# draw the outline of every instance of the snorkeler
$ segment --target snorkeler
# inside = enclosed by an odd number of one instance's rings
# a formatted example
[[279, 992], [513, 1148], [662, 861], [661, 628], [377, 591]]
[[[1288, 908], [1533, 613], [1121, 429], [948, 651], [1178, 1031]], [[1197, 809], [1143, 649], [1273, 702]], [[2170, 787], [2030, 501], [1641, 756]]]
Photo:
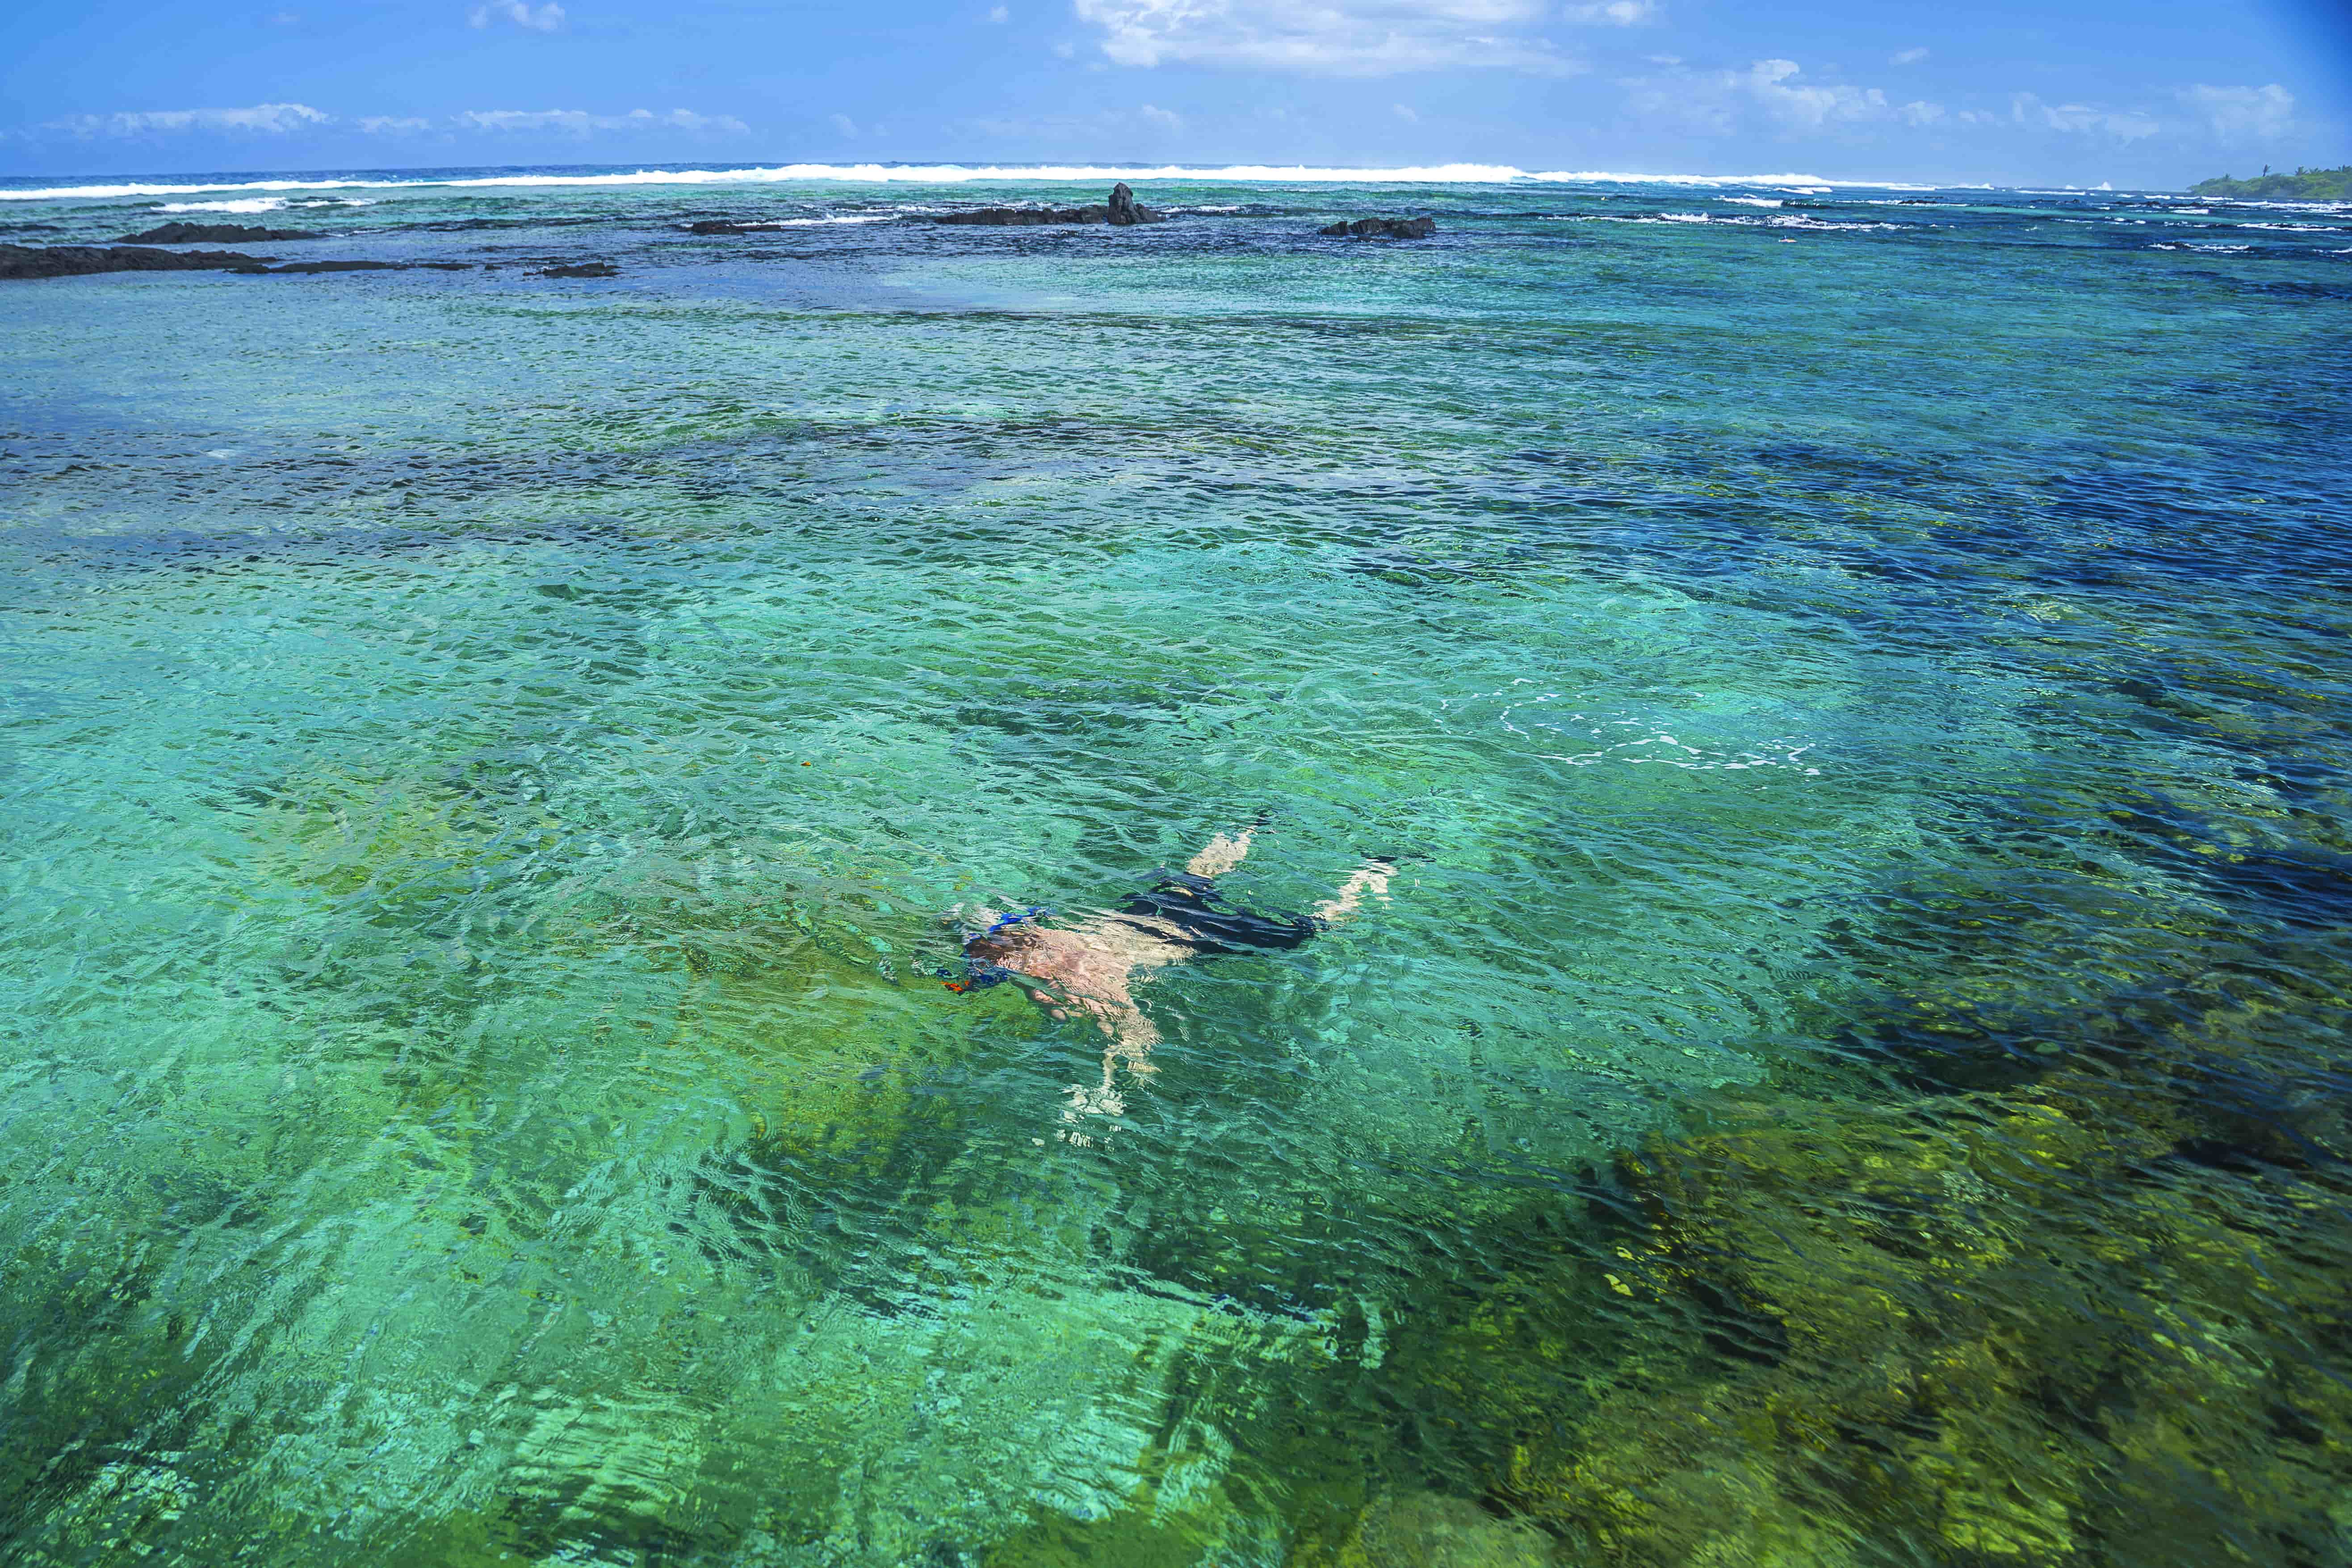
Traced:
[[[1076, 1124], [1084, 1115], [1121, 1115], [1125, 1106], [1114, 1082], [1120, 1063], [1139, 1076], [1157, 1071], [1147, 1058], [1160, 1033], [1136, 1004], [1131, 987], [1153, 971], [1196, 958], [1296, 947], [1358, 912], [1367, 893], [1384, 901], [1396, 862], [1388, 857], [1370, 858], [1308, 915], [1266, 916], [1227, 906], [1215, 893], [1214, 879], [1243, 862], [1255, 829], [1218, 835], [1179, 872], [1163, 869], [1120, 910], [1088, 915], [1067, 928], [1042, 924], [1051, 911], [1038, 907], [1002, 916], [982, 910], [984, 929], [966, 931], [962, 974], [941, 971], [950, 989], [961, 992], [1010, 980], [1057, 1020], [1077, 1013], [1092, 1017], [1108, 1037], [1100, 1087], [1072, 1086], [1062, 1121]], [[1056, 1135], [1073, 1142], [1091, 1142], [1082, 1133], [1066, 1129]]]

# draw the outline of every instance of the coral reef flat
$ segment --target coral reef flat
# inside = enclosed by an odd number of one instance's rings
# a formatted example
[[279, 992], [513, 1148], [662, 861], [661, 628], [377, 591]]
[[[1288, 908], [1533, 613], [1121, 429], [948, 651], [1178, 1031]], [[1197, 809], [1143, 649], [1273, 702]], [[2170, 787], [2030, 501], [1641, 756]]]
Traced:
[[[2132, 194], [1133, 178], [1157, 223], [1061, 220], [1105, 182], [679, 180], [454, 174], [142, 195], [0, 182], [23, 257], [96, 255], [185, 209], [334, 233], [320, 262], [152, 250], [0, 289], [0, 1561], [29, 1568], [2143, 1568], [2343, 1564], [2352, 1538], [2352, 776], [2343, 575], [2352, 529], [2352, 215]], [[1219, 887], [1238, 909], [1311, 912], [1358, 872], [1359, 905], [1284, 946], [1182, 953], [1133, 978], [1148, 1043], [1024, 995], [965, 947], [1007, 916], [1098, 933], [1247, 832]]]

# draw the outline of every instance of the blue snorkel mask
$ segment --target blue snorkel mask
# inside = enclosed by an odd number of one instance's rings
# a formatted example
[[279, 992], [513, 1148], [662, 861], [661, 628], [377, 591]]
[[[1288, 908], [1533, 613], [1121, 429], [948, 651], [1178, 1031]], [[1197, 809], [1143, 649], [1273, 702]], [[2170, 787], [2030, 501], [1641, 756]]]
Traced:
[[[961, 975], [950, 966], [942, 966], [935, 972], [948, 990], [961, 994], [1015, 979], [1014, 972], [1003, 965], [972, 958], [967, 952]], [[965, 950], [1013, 925], [1052, 914], [1052, 909], [1043, 906], [1032, 906], [1024, 910], [1002, 916], [982, 931], [965, 928], [961, 942]]]

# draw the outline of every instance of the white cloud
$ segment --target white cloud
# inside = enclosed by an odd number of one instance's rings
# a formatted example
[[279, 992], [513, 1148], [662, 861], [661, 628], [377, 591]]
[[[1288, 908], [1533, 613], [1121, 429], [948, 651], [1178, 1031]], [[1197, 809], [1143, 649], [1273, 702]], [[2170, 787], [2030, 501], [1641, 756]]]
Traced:
[[300, 14], [289, 10], [277, 12], [267, 19], [271, 26], [296, 26], [303, 20]]
[[299, 103], [267, 103], [249, 107], [112, 113], [104, 115], [81, 115], [46, 123], [41, 129], [66, 132], [78, 136], [130, 136], [161, 133], [252, 133], [280, 134], [332, 122], [333, 116]]
[[[1721, 134], [1773, 123], [1790, 132], [1824, 133], [1874, 125], [2047, 132], [2133, 142], [2159, 134], [2164, 124], [2146, 110], [2045, 101], [2032, 93], [2011, 94], [2006, 115], [1996, 110], [1957, 110], [1923, 100], [1894, 102], [1881, 88], [1809, 81], [1796, 61], [1776, 58], [1754, 61], [1743, 70], [1699, 71], [1669, 67], [1654, 75], [1622, 81], [1632, 107], [1643, 114]], [[2208, 114], [2218, 132], [2275, 135], [2292, 112], [2293, 99], [2284, 89], [2274, 88], [2191, 88], [2181, 95]]]
[[1730, 132], [1760, 119], [1788, 130], [1814, 132], [1901, 116], [1916, 125], [1942, 113], [1938, 106], [1919, 102], [1895, 108], [1881, 89], [1801, 81], [1802, 68], [1794, 61], [1776, 58], [1756, 61], [1742, 70], [1695, 71], [1675, 69], [1664, 75], [1624, 81], [1633, 109], [1643, 114], [1717, 132]]
[[506, 132], [560, 132], [583, 137], [599, 132], [670, 130], [735, 134], [749, 133], [750, 126], [733, 116], [709, 116], [681, 109], [657, 114], [640, 108], [623, 115], [595, 115], [581, 110], [467, 110], [451, 117], [453, 125], [461, 130]]
[[841, 136], [847, 137], [855, 137], [858, 132], [855, 121], [845, 114], [835, 112], [828, 117], [829, 122]]
[[1073, 0], [1076, 16], [1100, 29], [1103, 55], [1117, 64], [1139, 67], [1181, 63], [1348, 76], [1373, 76], [1454, 68], [1494, 68], [1561, 76], [1580, 68], [1532, 30], [1546, 16], [1546, 0]]
[[[1125, 138], [1181, 130], [1187, 122], [1183, 115], [1147, 103], [1129, 108], [1108, 109], [1088, 113], [1053, 113], [1033, 116], [979, 117], [950, 121], [956, 129], [999, 139], [1015, 138], [1087, 141]], [[1280, 111], [1260, 109], [1256, 113], [1279, 115]]]
[[1766, 108], [1777, 119], [1802, 128], [1818, 129], [1833, 122], [1882, 118], [1889, 108], [1883, 90], [1843, 84], [1823, 86], [1793, 82], [1802, 72], [1798, 63], [1781, 58], [1756, 62], [1733, 83]]
[[2161, 128], [2160, 123], [2147, 114], [2136, 110], [2111, 111], [2083, 104], [2049, 105], [2032, 93], [2012, 94], [2011, 121], [2015, 125], [2053, 130], [2066, 133], [2104, 134], [2126, 142], [2154, 136]]
[[295, 103], [272, 103], [242, 108], [85, 114], [48, 122], [38, 129], [84, 137], [200, 133], [279, 134], [346, 124], [367, 135], [415, 135], [443, 128], [460, 131], [503, 132], [558, 132], [579, 136], [622, 131], [679, 131], [707, 134], [748, 135], [751, 128], [739, 118], [678, 109], [659, 112], [639, 108], [623, 114], [601, 115], [576, 110], [504, 110], [462, 111], [441, 122], [415, 116], [370, 115], [345, 121], [310, 106]]
[[2292, 129], [2295, 100], [2292, 93], [2277, 83], [2260, 87], [2221, 87], [2199, 84], [2181, 91], [2179, 98], [2204, 115], [2215, 133], [2225, 139], [2276, 140]]
[[468, 14], [468, 24], [477, 29], [487, 28], [493, 19], [505, 19], [527, 29], [548, 32], [560, 29], [567, 15], [557, 0], [549, 0], [534, 8], [521, 0], [496, 0], [496, 3], [477, 5]]
[[992, 24], [1003, 25], [1009, 21], [1009, 10], [1007, 6], [1000, 5], [992, 8], [988, 15], [988, 19]]
[[1590, 0], [1590, 3], [1570, 4], [1562, 10], [1561, 18], [1573, 24], [1630, 26], [1654, 20], [1659, 11], [1658, 0]]
[[1890, 63], [1896, 66], [1906, 66], [1921, 62], [1929, 58], [1930, 51], [1922, 46], [1904, 49], [1892, 56]]
[[1392, 104], [1392, 110], [1395, 115], [1408, 123], [1418, 123], [1420, 119], [1418, 112], [1407, 105], [1401, 103]]

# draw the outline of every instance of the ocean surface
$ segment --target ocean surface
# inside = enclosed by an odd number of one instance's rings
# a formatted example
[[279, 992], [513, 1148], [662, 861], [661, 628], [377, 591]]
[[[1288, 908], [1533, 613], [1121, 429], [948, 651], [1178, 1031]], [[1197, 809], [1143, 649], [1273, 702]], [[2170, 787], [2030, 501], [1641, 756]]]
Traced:
[[[96, 243], [174, 218], [320, 230], [246, 251], [467, 267], [329, 275], [131, 274], [0, 284], [0, 1552], [9, 1564], [740, 1565], [743, 1568], [1795, 1568], [2352, 1563], [2352, 210], [2132, 195], [1432, 171], [802, 169], [362, 172], [0, 184], [0, 243]], [[1300, 947], [1160, 969], [1136, 988], [1160, 1043], [1107, 1071], [1102, 1037], [1002, 985], [958, 993], [958, 921], [1035, 904], [1066, 927], [1256, 822], [1229, 897], [1268, 912], [1310, 908], [1369, 855], [1401, 857], [1386, 899]], [[1100, 199], [1120, 176], [1171, 220], [1139, 229], [939, 226], [958, 207]], [[1322, 239], [1333, 218], [1430, 213], [1423, 242]]]

